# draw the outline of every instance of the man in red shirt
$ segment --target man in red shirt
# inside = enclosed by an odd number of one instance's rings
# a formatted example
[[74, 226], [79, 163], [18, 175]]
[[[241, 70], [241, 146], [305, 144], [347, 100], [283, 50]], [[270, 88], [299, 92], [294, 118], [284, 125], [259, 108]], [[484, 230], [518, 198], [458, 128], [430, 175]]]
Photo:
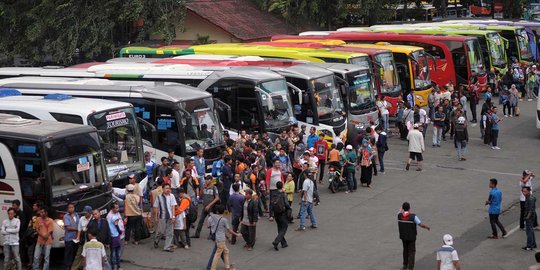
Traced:
[[314, 143], [315, 155], [318, 158], [319, 162], [319, 174], [318, 172], [319, 178], [319, 183], [322, 183], [324, 173], [325, 169], [326, 161], [328, 153], [328, 144], [325, 140], [323, 136], [320, 136], [318, 140]]
[[38, 234], [37, 241], [34, 253], [33, 265], [33, 269], [39, 269], [41, 255], [43, 254], [43, 269], [49, 269], [49, 264], [50, 252], [53, 242], [53, 233], [54, 229], [53, 224], [53, 220], [48, 217], [48, 208], [44, 207], [38, 211], [40, 217], [39, 217], [34, 225], [34, 229], [36, 230]]

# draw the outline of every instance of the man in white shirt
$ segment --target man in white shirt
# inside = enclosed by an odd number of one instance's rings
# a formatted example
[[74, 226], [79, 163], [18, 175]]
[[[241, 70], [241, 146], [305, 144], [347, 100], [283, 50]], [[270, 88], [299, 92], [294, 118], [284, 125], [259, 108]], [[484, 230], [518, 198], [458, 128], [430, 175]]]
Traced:
[[381, 115], [382, 120], [383, 130], [387, 132], [389, 127], [389, 112], [388, 108], [393, 106], [385, 100], [385, 96], [379, 95], [376, 104], [378, 108]]
[[154, 202], [153, 206], [155, 213], [155, 221], [158, 225], [158, 229], [154, 241], [154, 248], [157, 248], [162, 236], [165, 236], [165, 240], [164, 251], [173, 252], [172, 245], [173, 238], [174, 234], [174, 230], [173, 226], [176, 219], [174, 209], [177, 204], [175, 197], [171, 193], [171, 188], [169, 184], [164, 184], [163, 189], [163, 194], [157, 197]]
[[457, 251], [452, 247], [453, 243], [453, 239], [451, 235], [445, 234], [443, 238], [444, 245], [436, 252], [437, 268], [439, 270], [461, 270]]
[[418, 112], [419, 118], [419, 123], [420, 123], [422, 127], [422, 131], [421, 131], [424, 138], [425, 139], [426, 132], [429, 124], [430, 119], [429, 118], [426, 111], [418, 105], [415, 105], [415, 110], [417, 114]]
[[104, 246], [101, 242], [97, 241], [96, 237], [97, 231], [89, 231], [87, 235], [91, 239], [83, 245], [82, 255], [84, 262], [84, 269], [101, 270], [105, 268], [106, 259], [105, 261], [106, 254]]
[[313, 212], [313, 194], [315, 187], [313, 180], [314, 178], [313, 174], [309, 172], [305, 172], [305, 180], [303, 181], [302, 194], [302, 199], [300, 211], [300, 224], [296, 231], [305, 231], [305, 224], [306, 214], [310, 215], [311, 227], [312, 229], [316, 229], [317, 227], [315, 216]]
[[178, 191], [180, 187], [180, 165], [178, 162], [174, 162], [172, 166], [173, 170], [172, 171], [171, 185], [172, 193], [174, 196], [178, 196]]
[[8, 218], [2, 222], [1, 232], [4, 237], [3, 247], [4, 249], [4, 269], [8, 269], [8, 267], [12, 258], [14, 259], [17, 265], [17, 269], [22, 269], [21, 261], [19, 253], [19, 240], [20, 220], [17, 218], [15, 218], [15, 208], [9, 208], [7, 212], [8, 214]]

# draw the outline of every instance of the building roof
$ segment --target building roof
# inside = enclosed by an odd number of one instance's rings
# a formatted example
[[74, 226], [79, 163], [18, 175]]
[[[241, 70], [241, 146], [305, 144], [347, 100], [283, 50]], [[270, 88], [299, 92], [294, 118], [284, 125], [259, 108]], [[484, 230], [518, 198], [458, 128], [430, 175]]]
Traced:
[[293, 32], [285, 21], [270, 13], [262, 11], [250, 0], [193, 0], [186, 3], [187, 9], [192, 12], [234, 36], [242, 41], [269, 38], [273, 35], [289, 33]]

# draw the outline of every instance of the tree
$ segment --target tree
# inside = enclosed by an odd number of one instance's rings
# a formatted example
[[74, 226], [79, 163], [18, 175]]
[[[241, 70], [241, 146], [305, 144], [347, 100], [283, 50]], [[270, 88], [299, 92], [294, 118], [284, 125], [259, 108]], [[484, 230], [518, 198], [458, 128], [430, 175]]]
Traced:
[[[185, 0], [132, 0], [128, 1], [114, 0], [12, 0], [0, 2], [0, 32], [4, 38], [0, 39], [0, 51], [5, 52], [9, 59], [19, 54], [34, 64], [40, 64], [46, 62], [62, 64], [69, 64], [73, 62], [74, 57], [86, 60], [95, 58], [104, 59], [112, 57], [117, 47], [130, 42], [138, 42], [144, 40], [151, 33], [156, 33], [163, 37], [164, 42], [170, 43], [175, 36], [175, 24], [183, 25], [185, 10]], [[133, 26], [136, 20], [144, 22], [141, 26]]]

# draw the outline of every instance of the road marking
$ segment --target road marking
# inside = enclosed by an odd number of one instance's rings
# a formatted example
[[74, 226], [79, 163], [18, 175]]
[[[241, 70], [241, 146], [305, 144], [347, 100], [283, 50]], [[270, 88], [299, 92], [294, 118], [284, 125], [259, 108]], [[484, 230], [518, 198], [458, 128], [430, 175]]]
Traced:
[[[472, 168], [458, 167], [454, 167], [441, 164], [432, 164], [423, 162], [422, 165], [423, 168], [449, 169], [456, 170], [461, 170], [478, 172], [482, 173], [495, 174], [511, 176], [522, 176], [521, 174], [513, 173], [502, 172]], [[385, 165], [387, 164], [396, 165], [401, 164], [405, 167], [406, 163], [404, 161], [390, 160], [385, 160]], [[387, 167], [388, 169], [397, 170], [404, 170], [404, 168], [398, 168], [389, 166], [385, 166], [385, 170]], [[414, 161], [411, 165], [411, 167], [417, 166], [416, 165]]]
[[505, 237], [506, 238], [518, 230], [519, 230], [520, 226], [519, 228], [519, 225], [509, 231], [507, 233]]

